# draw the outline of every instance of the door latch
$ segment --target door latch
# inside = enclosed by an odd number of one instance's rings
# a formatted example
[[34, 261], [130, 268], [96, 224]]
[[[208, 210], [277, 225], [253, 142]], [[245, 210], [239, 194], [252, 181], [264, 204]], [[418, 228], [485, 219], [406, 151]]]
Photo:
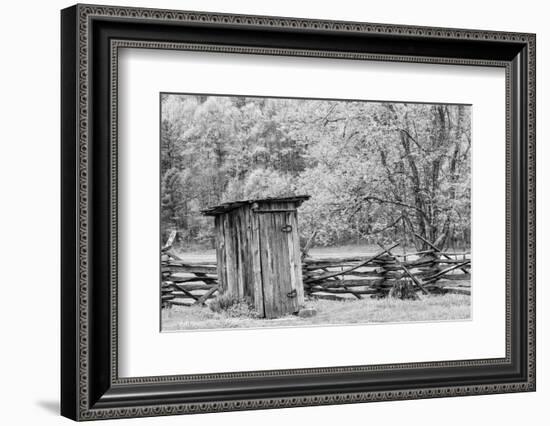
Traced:
[[295, 298], [297, 296], [297, 292], [296, 289], [293, 289], [291, 292], [287, 293], [287, 297], [290, 298]]

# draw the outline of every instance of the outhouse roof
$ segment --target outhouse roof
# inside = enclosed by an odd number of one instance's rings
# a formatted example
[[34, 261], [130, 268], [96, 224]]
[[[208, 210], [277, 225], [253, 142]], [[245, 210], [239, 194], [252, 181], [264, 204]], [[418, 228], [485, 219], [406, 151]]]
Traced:
[[255, 203], [271, 203], [275, 202], [288, 203], [295, 203], [300, 204], [304, 201], [308, 200], [311, 197], [308, 195], [295, 195], [297, 196], [285, 197], [275, 197], [256, 199], [242, 200], [231, 202], [224, 203], [216, 206], [209, 207], [206, 209], [201, 210], [201, 214], [208, 216], [214, 216], [228, 212], [244, 206], [251, 205]]

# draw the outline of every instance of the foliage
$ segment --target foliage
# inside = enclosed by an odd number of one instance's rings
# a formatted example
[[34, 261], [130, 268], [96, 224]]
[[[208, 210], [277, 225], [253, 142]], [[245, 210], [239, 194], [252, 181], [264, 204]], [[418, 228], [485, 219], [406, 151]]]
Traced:
[[211, 311], [218, 313], [223, 313], [227, 316], [233, 318], [258, 318], [259, 315], [250, 302], [244, 299], [239, 299], [232, 296], [227, 293], [220, 294], [208, 304]]
[[162, 230], [179, 229], [189, 245], [213, 246], [213, 221], [201, 215], [200, 210], [223, 202], [264, 197], [308, 194], [312, 198], [301, 206], [299, 214], [301, 236], [305, 240], [316, 231], [315, 244], [321, 246], [399, 240], [408, 245], [423, 246], [412, 234], [417, 233], [442, 247], [453, 245], [469, 246], [470, 241], [471, 107], [463, 105], [394, 103], [184, 95], [163, 95], [161, 105], [161, 174]]

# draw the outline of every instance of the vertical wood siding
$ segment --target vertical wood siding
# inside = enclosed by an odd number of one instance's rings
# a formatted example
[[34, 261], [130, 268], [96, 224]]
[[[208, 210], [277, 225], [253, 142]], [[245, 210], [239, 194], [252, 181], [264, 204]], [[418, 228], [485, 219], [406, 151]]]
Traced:
[[[216, 237], [216, 252], [221, 289], [234, 297], [247, 299], [254, 304], [255, 308], [262, 317], [274, 318], [297, 312], [304, 302], [304, 294], [301, 267], [297, 212], [292, 210], [297, 207], [294, 202], [263, 202], [257, 210], [284, 210], [280, 211], [261, 213], [255, 212], [249, 204], [219, 215], [215, 217]], [[282, 231], [285, 226], [291, 226], [290, 232]]]

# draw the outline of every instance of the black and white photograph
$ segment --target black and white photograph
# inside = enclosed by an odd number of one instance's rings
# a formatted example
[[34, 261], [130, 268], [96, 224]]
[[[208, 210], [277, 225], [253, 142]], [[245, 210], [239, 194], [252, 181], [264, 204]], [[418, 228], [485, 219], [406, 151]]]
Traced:
[[[351, 9], [339, 3], [325, 10], [292, 2], [301, 10], [250, 2], [250, 10], [211, 5], [162, 10], [163, 6], [78, 4], [62, 8], [60, 27], [40, 14], [61, 58], [52, 68], [61, 96], [40, 95], [29, 78], [31, 97], [21, 96], [21, 84], [15, 84], [15, 115], [25, 121], [7, 142], [36, 129], [40, 157], [33, 163], [27, 143], [22, 154], [5, 156], [13, 168], [8, 185], [29, 203], [8, 203], [23, 222], [2, 221], [16, 238], [10, 248], [16, 265], [9, 305], [26, 300], [31, 316], [12, 315], [19, 356], [22, 336], [34, 336], [21, 349], [30, 353], [52, 341], [56, 349], [25, 377], [14, 377], [7, 390], [32, 388], [41, 411], [55, 409], [46, 387], [58, 394], [60, 415], [76, 421], [153, 417], [205, 414], [219, 424], [219, 416], [231, 416], [234, 423], [281, 422], [274, 409], [322, 406], [326, 425], [366, 408], [375, 422], [397, 423], [422, 418], [428, 404], [435, 420], [452, 417], [458, 425], [474, 423], [480, 411], [495, 413], [498, 424], [520, 424], [538, 416], [545, 395], [536, 387], [549, 373], [537, 364], [537, 325], [548, 324], [536, 302], [546, 298], [536, 291], [537, 240], [544, 242], [537, 217], [537, 147], [537, 76], [545, 75], [537, 49], [549, 36], [542, 17], [526, 5], [505, 13], [461, 7], [450, 13], [434, 6], [401, 2], [400, 7], [379, 2]], [[28, 299], [20, 282], [30, 264], [29, 245], [54, 241], [34, 234], [58, 229], [59, 261], [39, 255], [33, 263], [46, 263], [58, 273], [62, 291], [52, 292], [49, 284], [34, 287], [45, 295]], [[18, 178], [43, 186], [39, 162], [53, 172], [60, 204], [45, 191], [23, 191]], [[62, 107], [40, 109], [29, 127], [28, 99]], [[48, 127], [59, 133], [61, 149], [44, 148]], [[55, 307], [57, 338], [40, 330]], [[52, 57], [41, 42], [31, 62]], [[30, 413], [23, 404], [12, 404], [14, 419]], [[55, 204], [54, 227], [41, 211]], [[302, 408], [295, 422], [313, 419]], [[53, 377], [41, 391], [43, 373]], [[544, 166], [538, 188], [545, 192]]]
[[160, 93], [160, 241], [161, 282], [160, 287], [161, 331], [382, 323], [459, 321], [471, 319], [472, 290], [471, 285], [471, 105], [328, 99], [315, 99], [204, 94]]

